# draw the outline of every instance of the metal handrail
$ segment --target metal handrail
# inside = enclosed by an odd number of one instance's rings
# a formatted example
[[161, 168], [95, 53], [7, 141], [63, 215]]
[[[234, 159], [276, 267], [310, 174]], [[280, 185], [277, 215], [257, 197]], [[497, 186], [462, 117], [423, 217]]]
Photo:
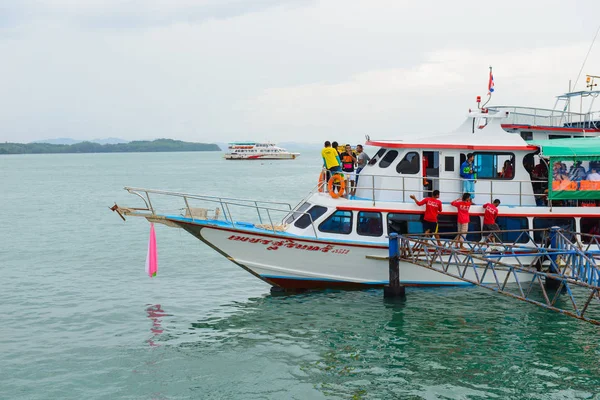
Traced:
[[[185, 193], [141, 188], [125, 187], [124, 189], [142, 199], [146, 205], [146, 209], [136, 209], [136, 211], [150, 211], [152, 216], [158, 215], [150, 199], [150, 194], [183, 198], [187, 210], [192, 221], [194, 221], [194, 217], [189, 204], [189, 199], [211, 202], [220, 204], [225, 218], [229, 222], [234, 226], [237, 225], [228, 206], [236, 206], [248, 208], [256, 210], [260, 222], [262, 225], [262, 219], [261, 210], [265, 212], [270, 222], [273, 233], [276, 233], [275, 226], [271, 217], [271, 212], [277, 212], [286, 213], [286, 216], [293, 214], [307, 215], [309, 219], [315, 238], [318, 238], [317, 230], [312, 217], [308, 212], [294, 211], [289, 203], [244, 199], [240, 199], [201, 195], [197, 195]], [[286, 205], [286, 209], [257, 205], [263, 204]]]
[[492, 111], [499, 109], [527, 110], [531, 110], [536, 112], [535, 114], [522, 114], [525, 115], [532, 115], [530, 116], [536, 115], [541, 116], [537, 114], [537, 110], [538, 111], [545, 111], [554, 114], [566, 114], [584, 116], [595, 112], [582, 113], [578, 113], [573, 111], [565, 111], [553, 109], [542, 108], [534, 107], [512, 106], [491, 106], [487, 108]]
[[[359, 173], [359, 181], [355, 189], [371, 190], [372, 194], [372, 198], [367, 200], [372, 200], [374, 206], [376, 202], [375, 192], [383, 192], [387, 191], [394, 192], [401, 192], [403, 203], [407, 200], [406, 192], [412, 193], [425, 191], [423, 189], [406, 189], [405, 180], [412, 179], [421, 181], [424, 179], [435, 181], [452, 181], [463, 182], [464, 178], [451, 178], [431, 177], [429, 176], [423, 177], [417, 174], [416, 176], [408, 176], [404, 175], [400, 176], [376, 175]], [[532, 197], [534, 198], [547, 196], [543, 193], [535, 193], [531, 194], [527, 193], [523, 193], [523, 183], [531, 185], [537, 183], [548, 184], [548, 180], [518, 180], [512, 179], [508, 180], [494, 179], [478, 179], [484, 182], [489, 182], [490, 192], [478, 192], [479, 195], [490, 196], [490, 201], [493, 201], [494, 197], [501, 196], [513, 196], [517, 193], [509, 193], [497, 192], [493, 190], [494, 181], [519, 183], [519, 206], [523, 206], [523, 198]], [[383, 178], [402, 179], [402, 188], [397, 189], [391, 188], [375, 188], [375, 177]], [[453, 194], [462, 195], [463, 191], [457, 191], [452, 190], [444, 192]], [[371, 185], [360, 185], [366, 181], [370, 181]], [[371, 177], [371, 179], [362, 179], [366, 177]], [[327, 183], [323, 182], [321, 188]]]
[[488, 109], [494, 111], [505, 110], [509, 110], [509, 119], [513, 118], [513, 123], [521, 122], [518, 117], [524, 117], [532, 120], [533, 125], [537, 125], [541, 124], [547, 126], [564, 126], [564, 124], [582, 123], [584, 127], [597, 129], [596, 119], [600, 117], [600, 111], [590, 111], [586, 113], [580, 113], [566, 110], [513, 106], [493, 106]]
[[292, 208], [290, 204], [286, 202], [265, 201], [252, 199], [236, 198], [215, 196], [203, 195], [161, 190], [141, 188], [131, 187], [125, 187], [123, 188], [129, 192], [133, 191], [138, 192], [152, 193], [159, 194], [165, 194], [173, 196], [185, 196], [191, 198], [202, 200], [214, 199], [225, 200], [239, 201], [255, 203], [284, 205], [288, 207], [290, 211]]

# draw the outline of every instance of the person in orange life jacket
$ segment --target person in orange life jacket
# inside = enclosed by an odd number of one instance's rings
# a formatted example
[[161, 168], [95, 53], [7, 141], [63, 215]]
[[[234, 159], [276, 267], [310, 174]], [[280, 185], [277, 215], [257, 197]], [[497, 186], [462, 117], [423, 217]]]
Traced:
[[417, 199], [414, 195], [410, 195], [410, 198], [419, 206], [426, 205], [425, 212], [423, 219], [423, 223], [424, 233], [428, 235], [433, 234], [437, 240], [438, 246], [442, 246], [438, 232], [438, 215], [442, 210], [442, 203], [439, 199], [440, 194], [439, 190], [434, 190], [431, 197], [424, 198], [423, 200], [419, 201]]
[[494, 233], [500, 231], [499, 225], [495, 222], [498, 215], [498, 210], [497, 208], [501, 203], [499, 199], [495, 199], [492, 203], [487, 203], [483, 205], [484, 213], [483, 227], [483, 231], [491, 232], [486, 239], [486, 241], [495, 242], [496, 237]]
[[463, 249], [464, 247], [463, 243], [466, 238], [466, 235], [468, 231], [468, 226], [470, 218], [469, 215], [469, 210], [472, 203], [471, 200], [471, 195], [468, 193], [464, 193], [461, 199], [457, 199], [450, 203], [452, 206], [456, 207], [458, 211], [457, 216], [457, 220], [458, 234], [454, 240], [459, 243], [459, 248]]
[[349, 183], [348, 187], [350, 195], [355, 195], [355, 166], [357, 162], [356, 154], [352, 150], [351, 145], [347, 144], [346, 143], [345, 150], [340, 156], [342, 163], [342, 171], [344, 171], [347, 179]]

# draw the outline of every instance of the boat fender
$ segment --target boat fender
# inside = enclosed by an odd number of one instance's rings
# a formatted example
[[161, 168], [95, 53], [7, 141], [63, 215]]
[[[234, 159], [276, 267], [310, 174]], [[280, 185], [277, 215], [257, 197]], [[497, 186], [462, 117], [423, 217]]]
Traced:
[[[344, 194], [346, 185], [345, 180], [341, 174], [334, 174], [330, 179], [328, 183], [328, 191], [331, 197], [334, 198], [338, 198]], [[334, 188], [334, 184], [339, 185], [339, 189], [337, 193], [333, 190]]]

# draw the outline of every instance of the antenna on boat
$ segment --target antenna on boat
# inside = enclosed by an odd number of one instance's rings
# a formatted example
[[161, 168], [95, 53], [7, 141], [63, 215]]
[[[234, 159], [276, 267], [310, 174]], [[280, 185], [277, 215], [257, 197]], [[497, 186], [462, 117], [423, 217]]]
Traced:
[[575, 83], [572, 88], [575, 88], [577, 84], [589, 56], [600, 31], [600, 26], [598, 26], [598, 28], [592, 41], [583, 62], [575, 81]]

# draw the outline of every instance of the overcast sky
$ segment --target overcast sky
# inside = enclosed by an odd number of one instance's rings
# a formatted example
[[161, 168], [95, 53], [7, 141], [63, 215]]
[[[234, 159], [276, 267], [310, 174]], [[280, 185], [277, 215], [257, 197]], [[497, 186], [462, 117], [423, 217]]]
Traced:
[[[555, 95], [567, 91], [569, 79], [574, 82], [600, 22], [600, 1], [507, 0], [495, 2], [469, 1], [327, 0], [0, 0], [0, 140], [21, 142], [60, 137], [83, 139], [118, 137], [130, 140], [165, 137], [198, 142], [245, 140], [320, 142], [327, 139], [353, 143], [363, 141], [365, 134], [381, 139], [401, 138], [407, 134], [447, 132], [459, 125], [477, 95], [487, 94], [488, 65], [493, 65], [496, 89], [492, 103], [552, 108]], [[600, 75], [600, 37], [592, 50], [583, 73]], [[577, 88], [583, 89], [585, 78], [581, 77]]]

